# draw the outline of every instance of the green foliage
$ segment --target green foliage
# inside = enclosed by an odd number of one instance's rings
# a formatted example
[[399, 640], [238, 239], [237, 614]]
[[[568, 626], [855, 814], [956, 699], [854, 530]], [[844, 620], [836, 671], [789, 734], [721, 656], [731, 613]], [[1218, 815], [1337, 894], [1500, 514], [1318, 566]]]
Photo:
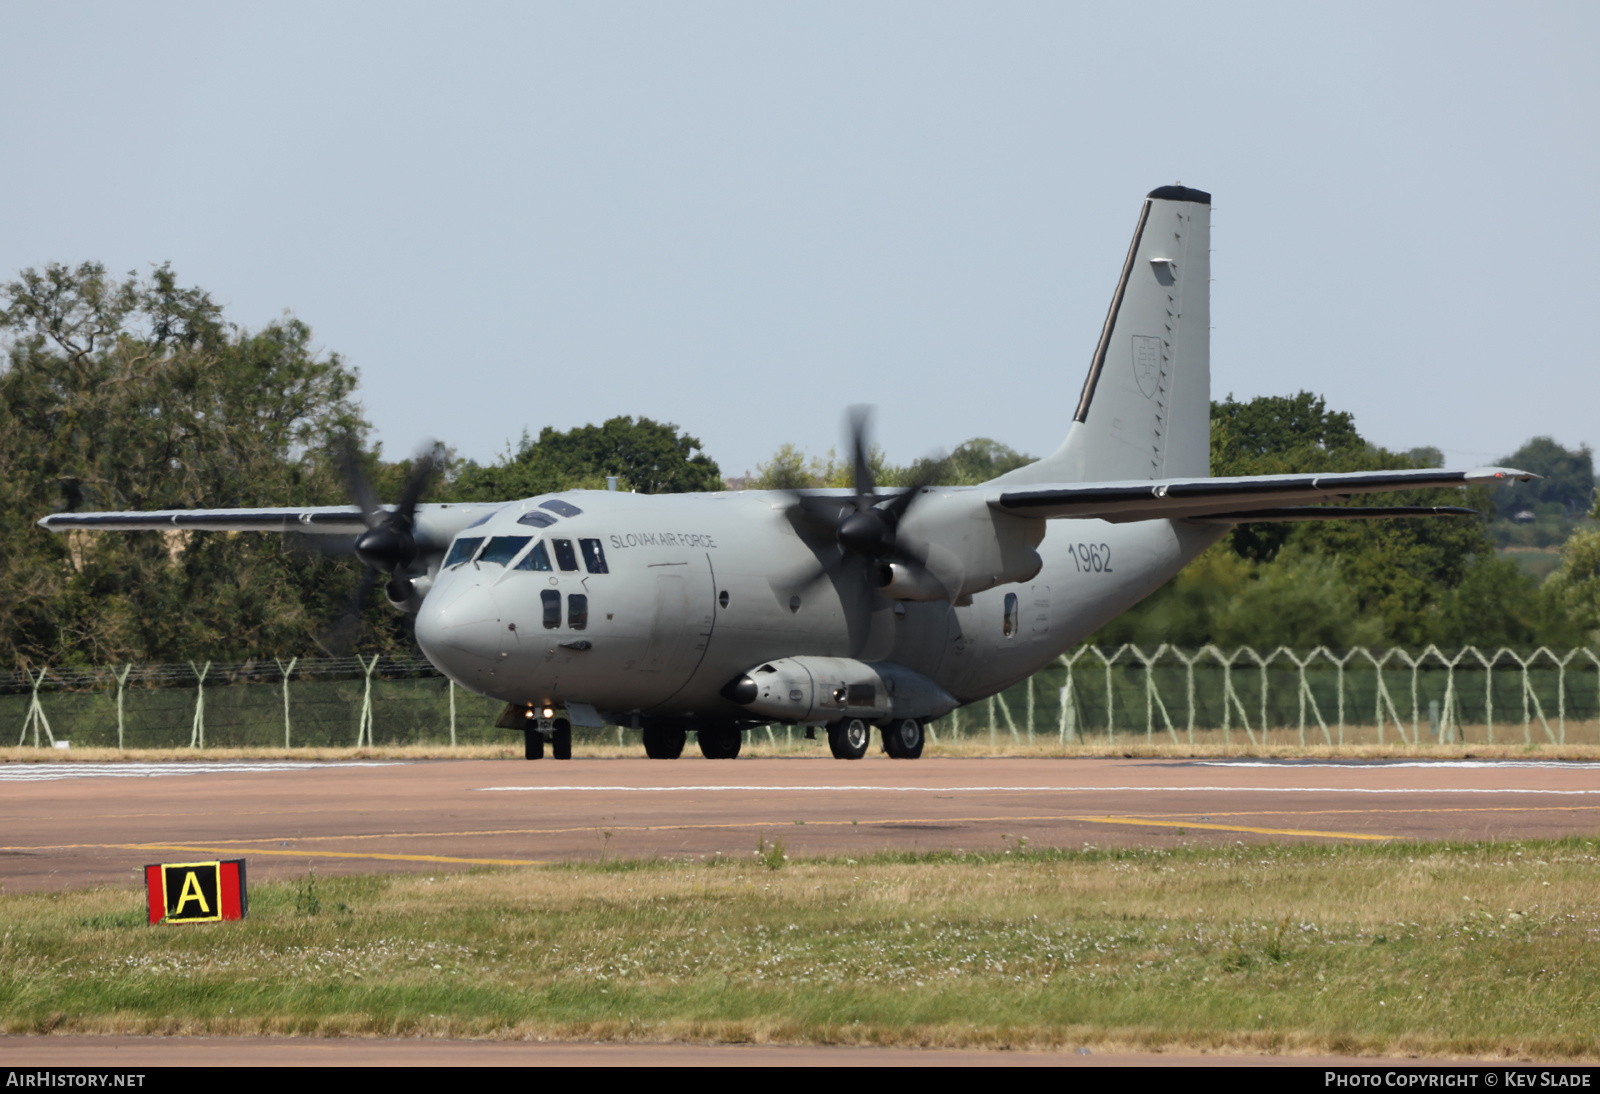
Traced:
[[776, 871], [782, 868], [787, 862], [787, 858], [784, 841], [780, 838], [769, 844], [763, 834], [759, 839], [756, 857], [765, 868], [770, 871]]
[[1501, 461], [1502, 465], [1534, 473], [1542, 477], [1529, 483], [1508, 483], [1495, 489], [1492, 498], [1496, 515], [1505, 519], [1521, 509], [1535, 509], [1543, 505], [1558, 506], [1569, 517], [1577, 517], [1596, 503], [1593, 451], [1587, 444], [1568, 450], [1549, 436], [1534, 437]]
[[1549, 594], [1565, 609], [1573, 623], [1593, 639], [1600, 628], [1600, 528], [1587, 528], [1575, 533], [1567, 542], [1562, 552], [1562, 566], [1552, 577], [1546, 587]]
[[[992, 439], [979, 437], [963, 442], [948, 456], [941, 458], [924, 458], [904, 466], [891, 464], [880, 446], [873, 445], [867, 458], [876, 483], [881, 486], [906, 486], [918, 481], [944, 485], [975, 485], [989, 481], [1008, 471], [1032, 463], [1034, 459]], [[790, 442], [779, 447], [770, 461], [758, 465], [758, 474], [750, 485], [758, 489], [848, 488], [852, 486], [853, 471], [850, 459], [840, 460], [831, 448], [823, 458], [811, 457]]]
[[[1225, 541], [1139, 607], [1104, 628], [1096, 640], [1155, 642], [1345, 647], [1361, 644], [1573, 645], [1585, 632], [1566, 602], [1494, 554], [1494, 542], [1481, 519], [1421, 518], [1401, 520], [1239, 525]], [[1212, 404], [1212, 471], [1217, 476], [1379, 470], [1439, 464], [1437, 449], [1418, 448], [1402, 456], [1364, 443], [1349, 413], [1328, 410], [1323, 398], [1305, 393]], [[1415, 491], [1351, 498], [1354, 505], [1463, 505], [1485, 511], [1491, 507], [1486, 489]]]
[[[1, 290], [0, 329], [6, 339], [0, 382], [0, 593], [9, 608], [0, 623], [0, 664], [179, 660], [198, 651], [220, 658], [315, 652], [317, 636], [357, 581], [359, 570], [306, 549], [299, 537], [235, 536], [216, 533], [48, 534], [33, 523], [51, 511], [320, 504], [344, 502], [344, 488], [321, 452], [328, 435], [364, 429], [352, 396], [358, 378], [338, 356], [317, 353], [308, 325], [288, 317], [252, 333], [232, 325], [202, 289], [181, 287], [169, 267], [119, 279], [92, 263], [25, 271]], [[368, 628], [367, 648], [406, 641], [387, 619]]]
[[1284, 645], [1300, 649], [1323, 644], [1333, 648], [1381, 644], [1384, 637], [1382, 621], [1363, 613], [1356, 593], [1333, 558], [1314, 552], [1289, 551], [1270, 563], [1258, 563], [1240, 556], [1223, 544], [1205, 553], [1168, 585], [1135, 610], [1111, 622], [1095, 636], [1102, 643], [1136, 642], [1150, 646], [1162, 642], [1191, 647], [1213, 642], [1228, 650], [1245, 644], [1263, 649]]
[[447, 494], [452, 501], [491, 501], [527, 497], [568, 489], [605, 489], [607, 476], [617, 476], [619, 490], [651, 494], [721, 490], [724, 484], [716, 463], [702, 451], [699, 439], [680, 433], [675, 425], [624, 416], [562, 432], [546, 425], [535, 442], [524, 434], [516, 452], [487, 467], [469, 463], [458, 470]]

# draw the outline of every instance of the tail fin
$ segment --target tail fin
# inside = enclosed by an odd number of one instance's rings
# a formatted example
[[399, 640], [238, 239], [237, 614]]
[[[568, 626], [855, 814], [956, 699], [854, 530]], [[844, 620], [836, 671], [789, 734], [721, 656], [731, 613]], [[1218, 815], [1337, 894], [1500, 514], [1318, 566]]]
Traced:
[[1148, 194], [1065, 442], [1052, 456], [1001, 477], [1006, 483], [1121, 481], [1209, 475], [1209, 193], [1180, 186], [1163, 186]]

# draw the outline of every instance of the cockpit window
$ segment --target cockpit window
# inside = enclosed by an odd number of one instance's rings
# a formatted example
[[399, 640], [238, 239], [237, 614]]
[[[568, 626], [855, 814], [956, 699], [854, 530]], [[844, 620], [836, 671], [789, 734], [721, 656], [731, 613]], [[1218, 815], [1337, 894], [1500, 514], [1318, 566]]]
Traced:
[[519, 524], [540, 528], [550, 526], [557, 522], [557, 517], [547, 512], [536, 510], [523, 513], [518, 519]]
[[557, 562], [562, 571], [578, 571], [578, 564], [571, 540], [567, 539], [553, 539], [551, 542], [554, 548]]
[[552, 571], [552, 566], [544, 541], [535, 543], [533, 550], [518, 563], [514, 569], [532, 571]]
[[608, 573], [608, 568], [600, 539], [584, 538], [579, 541], [581, 551], [587, 571], [592, 574], [603, 574]]
[[574, 517], [582, 514], [582, 510], [569, 502], [561, 499], [553, 499], [542, 503], [540, 507], [551, 511], [565, 517]]
[[506, 565], [518, 554], [529, 541], [531, 537], [523, 536], [499, 536], [491, 539], [479, 557], [477, 562]]
[[468, 561], [483, 542], [483, 537], [466, 537], [455, 540], [443, 564], [444, 567], [450, 567]]
[[552, 589], [541, 590], [541, 596], [543, 615], [543, 625], [545, 629], [556, 629], [560, 627], [561, 621], [561, 606], [560, 593]]
[[485, 523], [494, 517], [500, 511], [499, 507], [491, 510], [470, 524], [468, 528], [476, 527]]

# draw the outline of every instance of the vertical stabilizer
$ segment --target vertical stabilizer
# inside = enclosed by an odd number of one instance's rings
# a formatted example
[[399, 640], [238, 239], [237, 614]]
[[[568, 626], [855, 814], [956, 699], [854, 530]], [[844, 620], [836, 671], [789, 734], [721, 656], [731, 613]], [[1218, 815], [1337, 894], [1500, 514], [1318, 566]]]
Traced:
[[1180, 186], [1164, 186], [1148, 194], [1064, 443], [1055, 453], [1041, 461], [1003, 476], [1002, 481], [1019, 483], [1117, 481], [1209, 475], [1209, 193]]

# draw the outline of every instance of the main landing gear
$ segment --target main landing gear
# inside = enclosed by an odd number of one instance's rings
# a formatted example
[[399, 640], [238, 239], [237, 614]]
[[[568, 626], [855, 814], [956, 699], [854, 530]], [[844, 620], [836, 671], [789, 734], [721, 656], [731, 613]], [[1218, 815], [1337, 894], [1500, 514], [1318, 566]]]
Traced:
[[[572, 744], [570, 721], [564, 717], [551, 720], [548, 736], [552, 757], [558, 760], [570, 760]], [[525, 731], [525, 758], [529, 760], [543, 759], [547, 735], [544, 729], [530, 725]]]
[[[696, 728], [697, 743], [702, 754], [706, 759], [734, 759], [739, 755], [744, 734], [737, 728], [728, 725]], [[681, 756], [687, 742], [687, 730], [681, 727], [645, 725], [641, 730], [647, 757], [654, 759], [676, 759]]]
[[[883, 748], [890, 757], [900, 759], [914, 759], [921, 756], [925, 743], [926, 729], [923, 723], [910, 718], [891, 721], [880, 726]], [[869, 746], [871, 734], [869, 724], [860, 719], [843, 719], [827, 726], [829, 746], [834, 758], [854, 760], [863, 758]]]

